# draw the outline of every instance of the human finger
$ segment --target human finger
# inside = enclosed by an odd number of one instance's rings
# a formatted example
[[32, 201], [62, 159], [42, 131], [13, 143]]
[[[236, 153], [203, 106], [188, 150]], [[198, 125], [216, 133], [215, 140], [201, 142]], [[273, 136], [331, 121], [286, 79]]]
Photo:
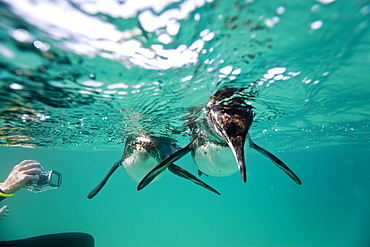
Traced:
[[6, 214], [7, 215], [9, 211], [9, 209], [7, 205], [4, 205], [0, 210], [0, 214]]
[[7, 208], [7, 210], [3, 212], [1, 210], [0, 213], [0, 220], [8, 216], [9, 211]]
[[22, 167], [28, 164], [33, 163], [39, 163], [37, 161], [33, 160], [25, 160], [21, 161], [18, 165], [17, 163], [16, 167]]
[[22, 165], [18, 167], [18, 172], [26, 171], [34, 168], [43, 169], [41, 164], [39, 162], [33, 161], [31, 162], [30, 162], [23, 164]]
[[39, 180], [39, 176], [36, 174], [34, 175], [25, 175], [25, 179], [24, 180], [25, 182], [30, 181], [38, 181]]
[[25, 169], [26, 166], [27, 168], [29, 164], [37, 164], [38, 162], [34, 160], [24, 160], [19, 163], [20, 164], [15, 165], [12, 171], [13, 172], [19, 172]]
[[42, 170], [41, 168], [32, 168], [25, 170], [20, 173], [22, 173], [28, 175], [32, 175], [39, 174], [43, 171]]

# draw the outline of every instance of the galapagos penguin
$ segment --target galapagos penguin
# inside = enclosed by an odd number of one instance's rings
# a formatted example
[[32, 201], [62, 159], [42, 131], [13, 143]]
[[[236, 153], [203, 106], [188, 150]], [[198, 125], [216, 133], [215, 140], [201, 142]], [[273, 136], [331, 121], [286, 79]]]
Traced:
[[[127, 139], [122, 158], [114, 164], [110, 170], [101, 182], [88, 194], [88, 198], [91, 199], [99, 193], [110, 177], [121, 164], [124, 167], [127, 174], [131, 180], [138, 183], [144, 178], [147, 173], [153, 169], [158, 162], [164, 159], [179, 149], [174, 139], [163, 137], [151, 137], [142, 135], [137, 137]], [[196, 184], [205, 188], [219, 195], [220, 193], [193, 175], [184, 169], [171, 163], [172, 164], [166, 164], [166, 169], [176, 175], [189, 180]], [[152, 180], [159, 180], [165, 173], [160, 174], [156, 174], [156, 178]]]
[[[146, 186], [171, 164], [188, 153], [191, 152], [194, 161], [199, 170], [199, 174], [203, 173], [210, 176], [222, 177], [231, 175], [239, 171], [243, 181], [247, 182], [245, 157], [248, 151], [252, 148], [270, 159], [275, 165], [281, 169], [299, 185], [302, 184], [300, 179], [281, 160], [271, 153], [253, 142], [248, 132], [252, 124], [253, 120], [255, 114], [251, 106], [245, 103], [245, 99], [239, 96], [233, 97], [234, 93], [238, 90], [235, 88], [227, 88], [217, 91], [210, 99], [205, 108], [206, 116], [199, 122], [191, 125], [192, 135], [191, 141], [188, 145], [169, 156], [163, 160], [144, 177], [139, 184], [137, 189], [140, 190]], [[229, 161], [230, 155], [234, 156], [236, 163]]]

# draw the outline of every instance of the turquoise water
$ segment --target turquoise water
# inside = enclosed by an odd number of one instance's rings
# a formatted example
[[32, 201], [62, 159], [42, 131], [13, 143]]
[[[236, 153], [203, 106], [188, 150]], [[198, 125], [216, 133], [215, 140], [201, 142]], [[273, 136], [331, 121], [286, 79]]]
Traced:
[[[129, 1], [118, 4], [108, 1], [104, 5], [86, 1], [61, 1], [21, 1], [16, 3], [0, 2], [0, 90], [1, 94], [0, 145], [0, 180], [4, 180], [14, 165], [25, 159], [36, 159], [47, 169], [55, 169], [63, 174], [62, 188], [37, 194], [22, 190], [2, 203], [10, 207], [10, 215], [0, 222], [0, 240], [10, 240], [52, 233], [77, 231], [91, 233], [99, 246], [370, 246], [370, 172], [369, 159], [370, 101], [369, 94], [370, 36], [369, 27], [370, 1], [335, 1], [158, 1], [156, 6], [143, 2], [136, 4]], [[139, 192], [121, 166], [97, 196], [90, 201], [85, 197], [121, 156], [126, 138], [142, 133], [175, 138], [182, 147], [189, 142], [190, 132], [184, 124], [203, 118], [202, 108], [217, 90], [230, 86], [244, 88], [257, 115], [249, 133], [255, 142], [278, 156], [299, 176], [303, 183], [300, 187], [258, 152], [251, 151], [247, 157], [248, 181], [245, 185], [238, 174], [222, 178], [201, 176], [203, 180], [218, 190], [221, 197], [170, 174]], [[196, 175], [197, 169], [188, 155], [175, 163]]]

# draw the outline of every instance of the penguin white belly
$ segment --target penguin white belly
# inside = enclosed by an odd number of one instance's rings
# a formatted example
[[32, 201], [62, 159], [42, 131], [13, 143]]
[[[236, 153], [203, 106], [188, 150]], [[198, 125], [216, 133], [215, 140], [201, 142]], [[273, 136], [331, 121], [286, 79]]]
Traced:
[[[138, 183], [155, 167], [158, 163], [158, 161], [153, 157], [150, 154], [146, 149], [142, 148], [141, 149], [132, 151], [132, 154], [124, 159], [121, 164], [125, 169], [127, 174], [131, 180], [137, 183]], [[157, 181], [165, 175], [165, 172], [163, 172], [154, 179], [153, 181]]]
[[[195, 150], [192, 151], [192, 156], [195, 163], [200, 171], [210, 176], [221, 177], [229, 176], [240, 171], [234, 157], [232, 150], [227, 146], [221, 146], [215, 143], [207, 142], [202, 145], [198, 146]], [[245, 151], [246, 153], [250, 150], [246, 147]]]

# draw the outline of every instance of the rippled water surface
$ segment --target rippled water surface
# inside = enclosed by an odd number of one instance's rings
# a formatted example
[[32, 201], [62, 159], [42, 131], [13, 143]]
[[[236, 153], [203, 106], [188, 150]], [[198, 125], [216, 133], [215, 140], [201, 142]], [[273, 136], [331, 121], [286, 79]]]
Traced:
[[[367, 246], [369, 239], [370, 216], [366, 208], [370, 207], [369, 161], [370, 101], [370, 34], [369, 30], [370, 2], [366, 0], [327, 0], [287, 1], [247, 0], [239, 1], [205, 0], [117, 1], [56, 0], [52, 1], [17, 0], [0, 2], [0, 134], [2, 178], [18, 161], [28, 158], [36, 159], [63, 173], [65, 182], [62, 189], [35, 195], [22, 191], [23, 198], [6, 199], [15, 208], [9, 218], [1, 222], [2, 237], [6, 240], [61, 231], [85, 231], [93, 234], [99, 246]], [[222, 191], [222, 197], [217, 197], [190, 185], [176, 187], [177, 179], [167, 177], [146, 190], [136, 193], [135, 185], [122, 174], [115, 174], [104, 194], [89, 202], [85, 197], [88, 192], [120, 157], [126, 138], [140, 134], [173, 137], [183, 146], [190, 140], [189, 121], [198, 121], [204, 117], [203, 108], [214, 93], [226, 87], [234, 87], [254, 108], [256, 115], [250, 134], [255, 142], [278, 155], [301, 177], [304, 185], [298, 186], [269, 166], [257, 165], [269, 161], [254, 152], [247, 158], [251, 180], [245, 186], [237, 175], [227, 178], [204, 178]], [[38, 221], [33, 229], [18, 226], [24, 220], [36, 220], [24, 208], [23, 199], [32, 201], [28, 207], [48, 216], [49, 230]], [[196, 173], [191, 157], [179, 162]]]
[[[369, 8], [366, 1], [345, 1], [329, 3], [317, 1], [234, 1], [205, 2], [201, 1], [164, 2], [156, 7], [138, 4], [111, 1], [104, 4], [87, 1], [43, 1], [35, 3], [29, 0], [15, 4], [4, 2], [1, 9], [1, 90], [2, 112], [1, 145], [21, 145], [39, 147], [54, 147], [65, 149], [106, 149], [121, 146], [127, 136], [143, 132], [174, 137], [181, 140], [188, 135], [183, 123], [185, 118], [193, 113], [188, 108], [205, 105], [212, 94], [225, 86], [248, 87], [248, 92], [256, 96], [250, 103], [255, 107], [257, 123], [250, 133], [260, 138], [276, 137], [294, 139], [283, 148], [299, 149], [337, 144], [342, 137], [355, 144], [368, 136], [368, 100], [366, 43]], [[301, 137], [309, 138], [309, 142], [300, 142]]]

